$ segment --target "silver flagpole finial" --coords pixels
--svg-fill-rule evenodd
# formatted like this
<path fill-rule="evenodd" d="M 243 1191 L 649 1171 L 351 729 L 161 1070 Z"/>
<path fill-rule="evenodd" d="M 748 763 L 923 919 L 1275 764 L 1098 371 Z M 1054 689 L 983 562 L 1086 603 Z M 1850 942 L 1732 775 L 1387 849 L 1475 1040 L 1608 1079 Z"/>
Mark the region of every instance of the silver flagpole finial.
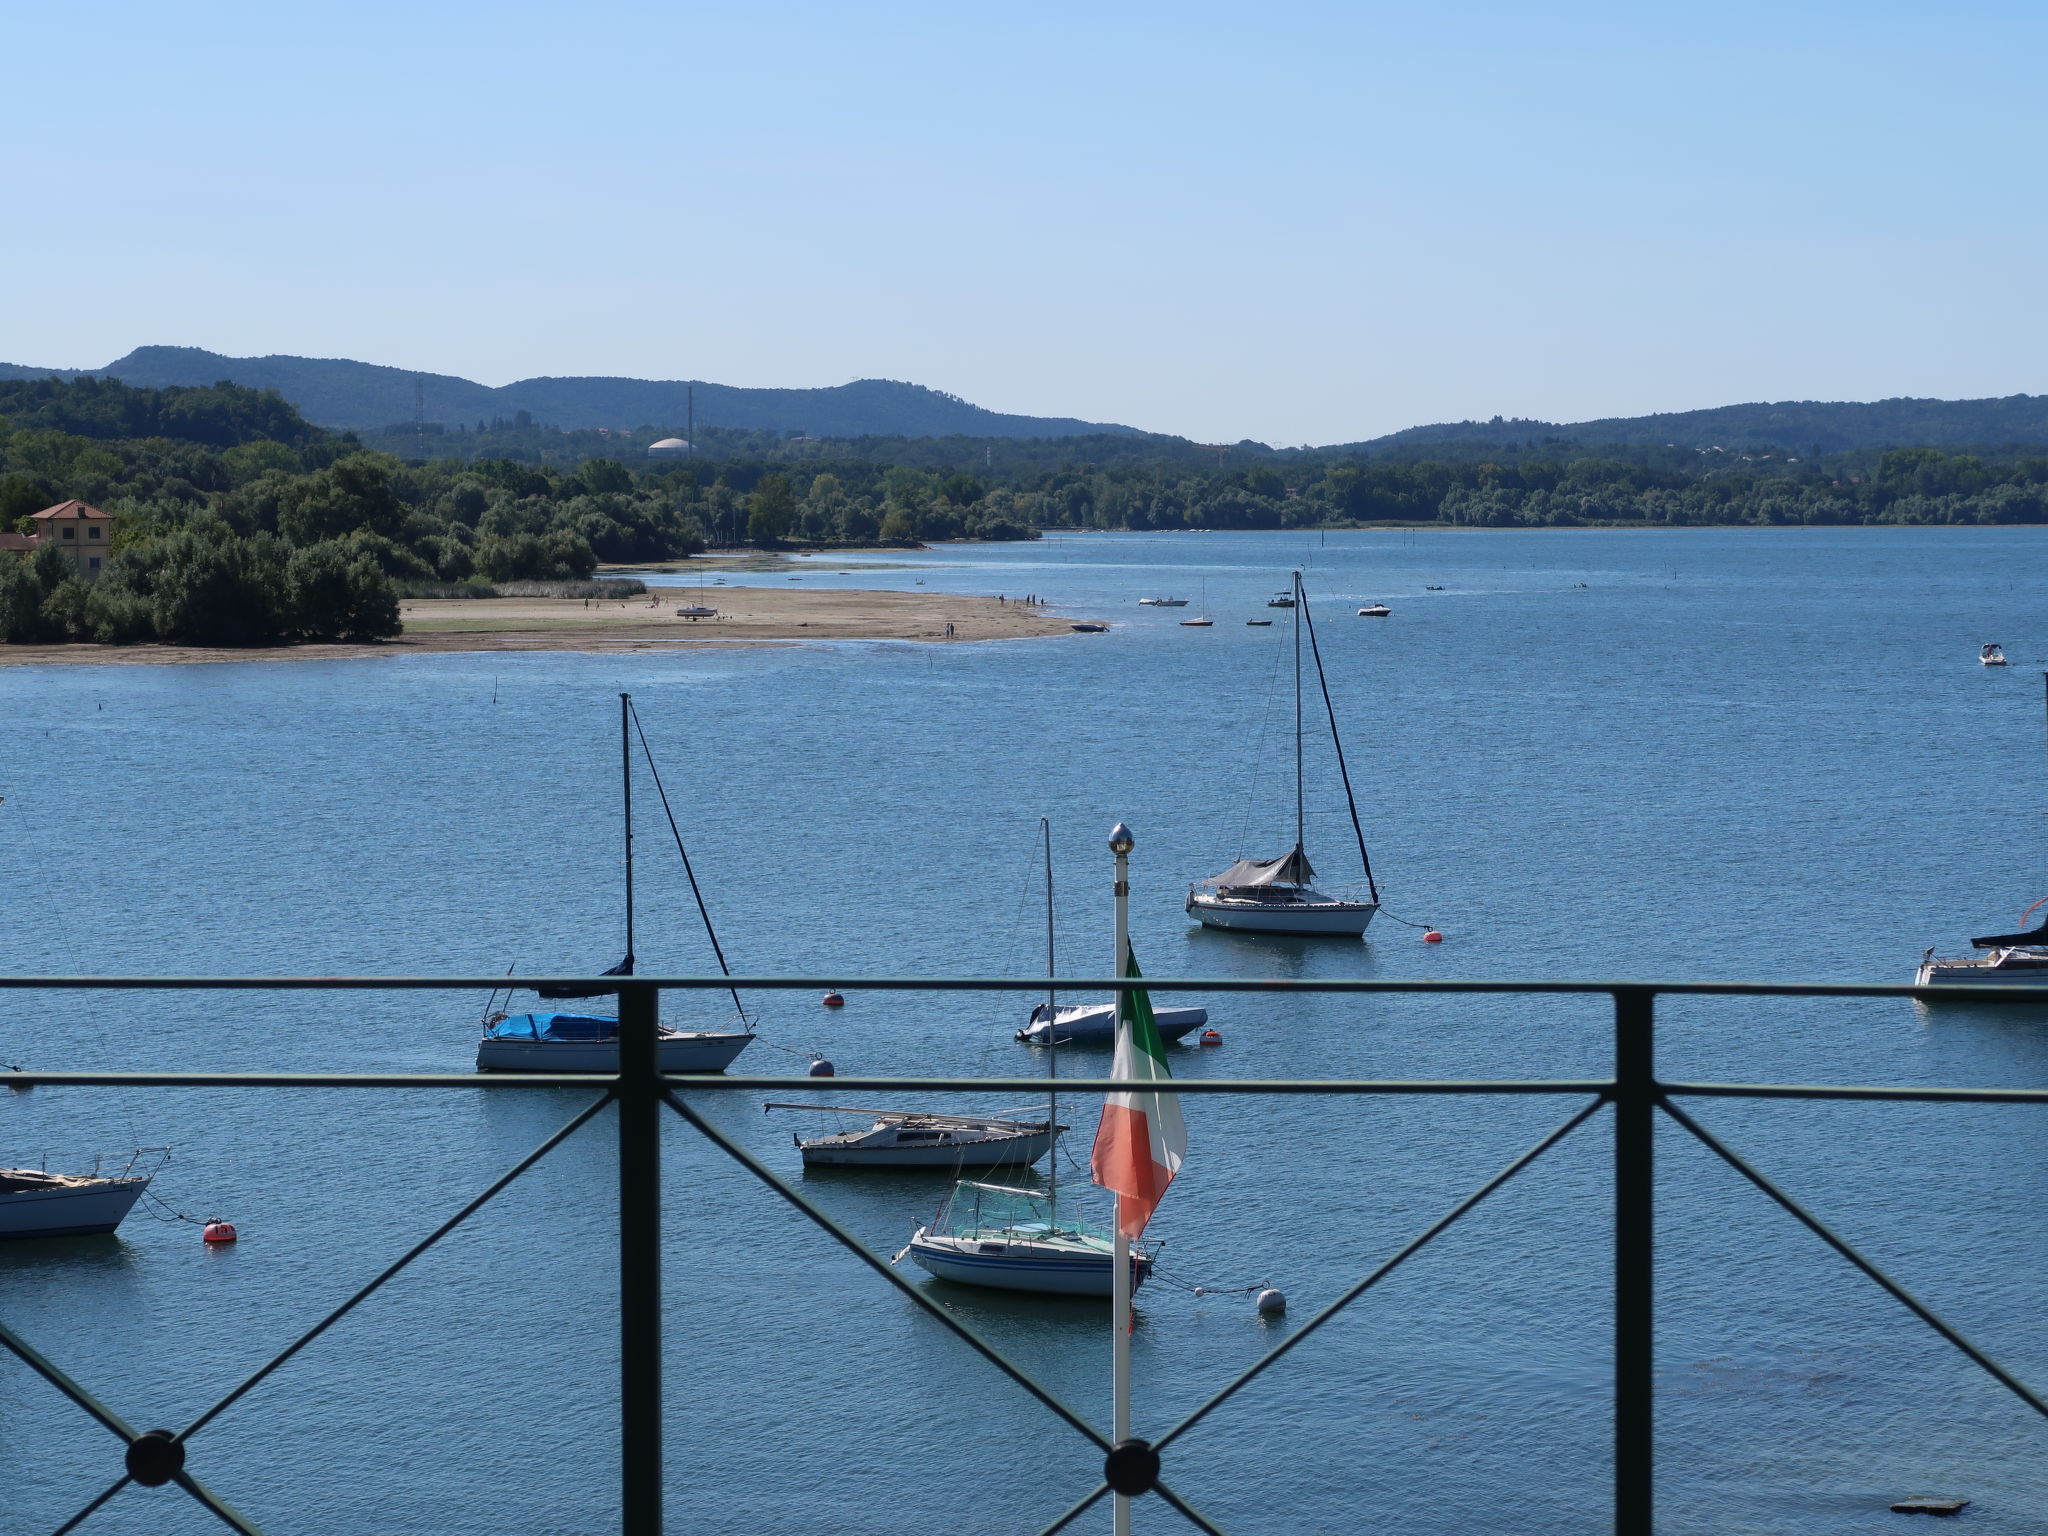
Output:
<path fill-rule="evenodd" d="M 1134 846 L 1134 836 L 1126 823 L 1118 822 L 1109 835 L 1109 846 L 1112 852 L 1121 855 L 1130 853 Z"/>

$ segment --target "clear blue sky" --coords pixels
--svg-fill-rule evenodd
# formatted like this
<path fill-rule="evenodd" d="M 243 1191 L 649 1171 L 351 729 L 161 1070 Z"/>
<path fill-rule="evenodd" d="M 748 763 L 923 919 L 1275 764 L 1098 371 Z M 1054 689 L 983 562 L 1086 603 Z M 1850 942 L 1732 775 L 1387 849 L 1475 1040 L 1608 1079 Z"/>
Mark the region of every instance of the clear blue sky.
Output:
<path fill-rule="evenodd" d="M 1762 399 L 2048 392 L 2044 179 L 2048 8 L 2007 3 L 1718 5 L 1277 3 L 775 6 L 382 4 L 8 4 L 0 12 L 12 107 L 0 178 L 0 361 L 97 367 L 139 343 L 343 356 L 483 379 L 587 373 L 809 386 L 874 375 L 926 382 L 996 409 L 1112 420 L 1209 439 L 1342 442 L 1425 421 L 1508 414 L 1567 420 Z"/>

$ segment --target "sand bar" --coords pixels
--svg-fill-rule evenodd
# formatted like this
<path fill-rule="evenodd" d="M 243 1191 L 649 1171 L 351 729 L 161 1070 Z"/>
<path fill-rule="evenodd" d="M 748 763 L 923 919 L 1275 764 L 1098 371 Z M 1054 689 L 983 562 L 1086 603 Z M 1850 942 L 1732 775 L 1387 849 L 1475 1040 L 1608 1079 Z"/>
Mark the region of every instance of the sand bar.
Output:
<path fill-rule="evenodd" d="M 246 649 L 162 645 L 112 646 L 85 644 L 0 646 L 0 665 L 189 663 L 213 661 L 322 660 L 432 653 L 545 651 L 642 652 L 689 649 L 691 644 L 737 645 L 796 640 L 899 640 L 946 643 L 1073 634 L 1069 618 L 999 598 L 928 592 L 718 587 L 701 596 L 693 587 L 660 589 L 622 602 L 529 598 L 407 600 L 400 605 L 405 632 L 398 639 L 374 644 L 314 644 Z M 717 615 L 691 619 L 678 612 L 701 603 Z"/>

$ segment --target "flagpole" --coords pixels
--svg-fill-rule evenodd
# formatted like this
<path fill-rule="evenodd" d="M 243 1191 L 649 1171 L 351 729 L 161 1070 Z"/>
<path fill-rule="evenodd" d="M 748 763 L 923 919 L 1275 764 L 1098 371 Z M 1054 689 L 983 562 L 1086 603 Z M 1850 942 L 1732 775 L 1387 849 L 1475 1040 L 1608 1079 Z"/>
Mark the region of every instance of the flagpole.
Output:
<path fill-rule="evenodd" d="M 1120 1444 L 1130 1437 L 1131 1403 L 1131 1290 L 1130 1245 L 1123 1226 L 1123 1196 L 1120 1192 L 1115 1199 L 1113 1253 L 1113 1444 Z M 1110 846 L 1115 858 L 1114 912 L 1115 916 L 1115 977 L 1126 977 L 1129 963 L 1128 904 L 1128 857 L 1135 841 L 1127 825 L 1119 822 L 1110 834 Z M 1126 993 L 1117 993 L 1115 1001 L 1116 1059 L 1124 1059 L 1129 1027 Z M 1113 1494 L 1114 1536 L 1131 1536 L 1130 1499 L 1123 1494 Z"/>

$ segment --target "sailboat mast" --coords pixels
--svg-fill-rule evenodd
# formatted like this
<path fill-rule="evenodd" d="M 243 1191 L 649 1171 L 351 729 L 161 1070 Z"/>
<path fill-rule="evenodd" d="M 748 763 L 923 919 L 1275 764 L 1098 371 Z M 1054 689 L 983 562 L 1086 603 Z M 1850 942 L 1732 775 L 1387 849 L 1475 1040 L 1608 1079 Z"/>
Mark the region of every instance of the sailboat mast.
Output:
<path fill-rule="evenodd" d="M 1305 598 L 1300 571 L 1293 572 L 1295 604 L 1293 635 L 1295 765 L 1296 770 L 1297 828 L 1296 851 L 1301 852 L 1305 847 L 1304 751 L 1303 730 L 1302 657 L 1301 650 L 1302 628 L 1302 604 Z"/>
<path fill-rule="evenodd" d="M 1056 1078 L 1057 1074 L 1056 989 L 1050 984 L 1056 974 L 1053 874 L 1049 818 L 1041 817 L 1046 900 L 1046 943 L 1048 986 L 1046 1019 L 1048 1063 L 1048 1125 L 1051 1142 L 1048 1182 L 1055 1224 L 1057 1220 L 1057 1179 L 1058 1163 Z"/>
<path fill-rule="evenodd" d="M 634 954 L 633 828 L 630 723 L 630 694 L 622 692 L 620 696 L 621 708 L 621 750 L 623 802 L 626 939 L 625 947 L 629 973 Z"/>

